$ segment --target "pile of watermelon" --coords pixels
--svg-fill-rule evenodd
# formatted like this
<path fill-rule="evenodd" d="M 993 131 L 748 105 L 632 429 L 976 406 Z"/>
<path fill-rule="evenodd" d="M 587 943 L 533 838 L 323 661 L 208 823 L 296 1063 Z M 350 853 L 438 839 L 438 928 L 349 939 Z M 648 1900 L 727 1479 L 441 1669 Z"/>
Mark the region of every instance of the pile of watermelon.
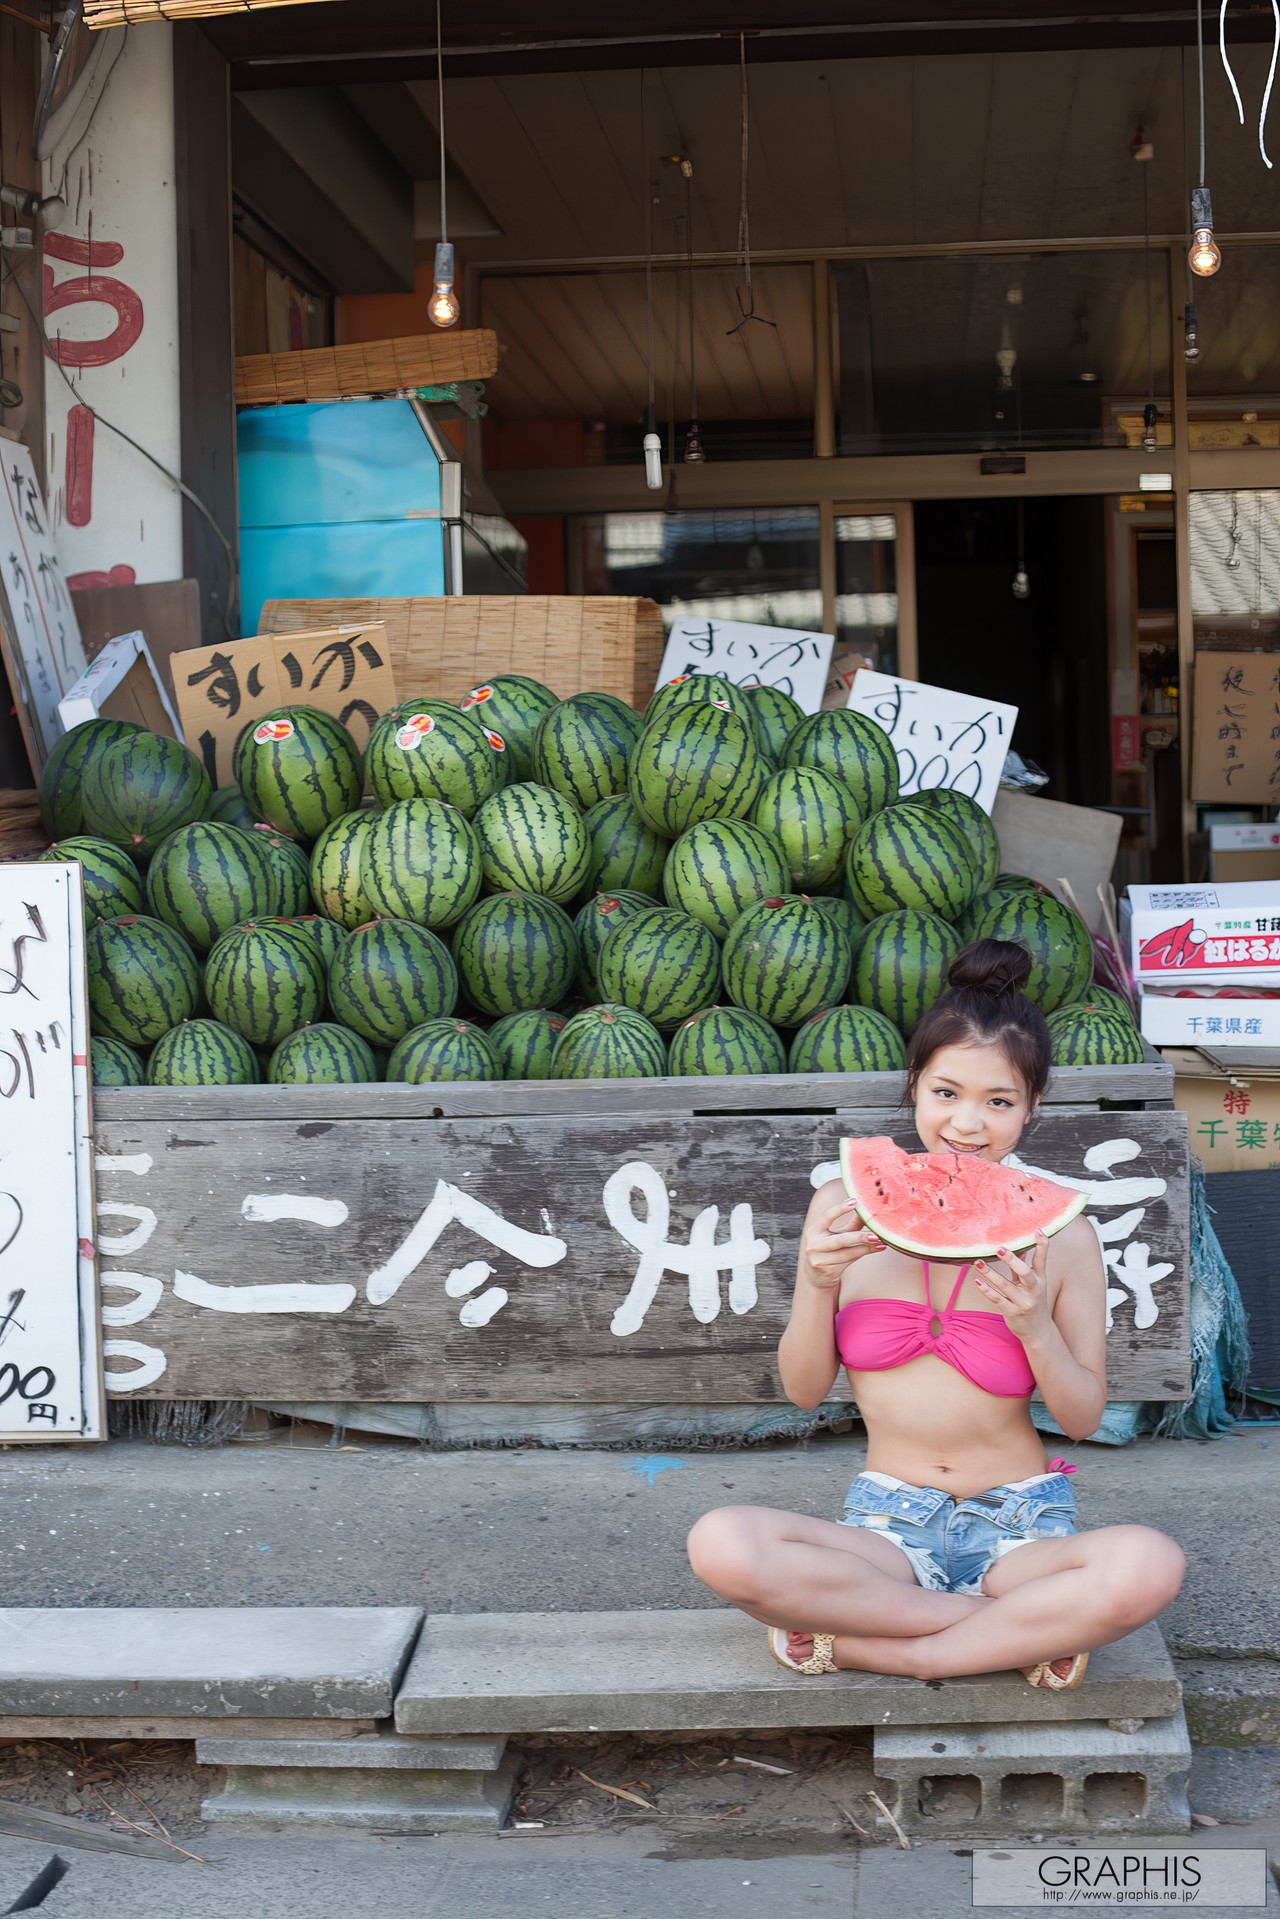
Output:
<path fill-rule="evenodd" d="M 429 697 L 403 701 L 376 722 L 363 757 L 340 722 L 309 706 L 288 706 L 248 723 L 234 748 L 234 783 L 214 793 L 198 757 L 179 743 L 117 720 L 92 720 L 67 734 L 48 759 L 39 794 L 52 857 L 80 861 L 85 891 L 94 1078 L 98 1084 L 206 1085 L 624 1077 L 901 1069 L 910 1031 L 943 988 L 948 963 L 964 942 L 983 934 L 1022 941 L 1033 958 L 1029 992 L 1049 1017 L 1058 1064 L 1120 1064 L 1143 1056 L 1126 1002 L 1092 985 L 1093 947 L 1080 919 L 1031 880 L 1002 872 L 991 820 L 968 797 L 948 790 L 899 799 L 897 757 L 883 729 L 849 710 L 806 716 L 786 694 L 701 675 L 661 686 L 642 716 L 611 695 L 590 691 L 561 700 L 537 681 L 513 673 L 474 690 L 458 707 Z"/>

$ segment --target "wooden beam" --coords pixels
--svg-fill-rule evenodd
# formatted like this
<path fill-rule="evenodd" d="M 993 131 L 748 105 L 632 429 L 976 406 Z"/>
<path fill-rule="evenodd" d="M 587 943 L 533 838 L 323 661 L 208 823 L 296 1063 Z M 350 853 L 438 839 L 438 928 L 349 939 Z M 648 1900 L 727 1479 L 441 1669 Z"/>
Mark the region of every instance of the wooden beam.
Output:
<path fill-rule="evenodd" d="M 282 353 L 239 356 L 236 360 L 236 405 L 273 404 L 343 398 L 459 381 L 486 380 L 496 374 L 500 349 L 496 334 L 487 329 L 470 329 Z"/>

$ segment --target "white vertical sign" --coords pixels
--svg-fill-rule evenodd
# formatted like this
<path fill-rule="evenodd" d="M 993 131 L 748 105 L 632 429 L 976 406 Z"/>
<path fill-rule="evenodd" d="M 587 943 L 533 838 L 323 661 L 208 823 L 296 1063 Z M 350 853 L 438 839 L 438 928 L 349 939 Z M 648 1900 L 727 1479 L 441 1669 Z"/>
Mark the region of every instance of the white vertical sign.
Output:
<path fill-rule="evenodd" d="M 54 547 L 50 518 L 28 449 L 19 442 L 0 442 L 0 572 L 14 625 L 23 685 L 12 690 L 27 705 L 32 726 L 47 755 L 64 730 L 57 711 L 59 699 L 85 671 L 85 658 L 78 624 Z"/>
<path fill-rule="evenodd" d="M 671 625 L 657 685 L 688 675 L 717 675 L 739 686 L 774 686 L 794 698 L 808 715 L 820 711 L 834 645 L 834 636 L 773 626 L 682 616 Z"/>
<path fill-rule="evenodd" d="M 101 1437 L 102 1419 L 92 1207 L 91 1136 L 83 908 L 79 869 L 74 863 L 0 864 L 0 1442 Z"/>
<path fill-rule="evenodd" d="M 877 723 L 889 736 L 898 756 L 901 798 L 943 786 L 968 794 L 990 814 L 1018 715 L 1017 707 L 908 680 L 862 668 L 854 676 L 846 706 Z"/>

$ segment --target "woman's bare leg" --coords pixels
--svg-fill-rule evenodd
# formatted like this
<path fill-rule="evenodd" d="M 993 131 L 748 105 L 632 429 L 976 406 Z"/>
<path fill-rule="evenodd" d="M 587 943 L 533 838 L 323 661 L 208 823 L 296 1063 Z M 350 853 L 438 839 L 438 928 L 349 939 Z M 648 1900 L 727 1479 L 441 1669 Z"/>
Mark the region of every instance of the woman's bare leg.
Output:
<path fill-rule="evenodd" d="M 766 1624 L 800 1631 L 905 1636 L 932 1635 L 965 1620 L 992 1604 L 987 1598 L 934 1592 L 919 1585 L 908 1558 L 890 1541 L 861 1529 L 772 1508 L 742 1506 L 717 1509 L 699 1519 L 688 1536 L 689 1561 L 696 1575 L 722 1598 Z"/>
<path fill-rule="evenodd" d="M 841 1667 L 926 1678 L 939 1678 L 1027 1667 L 1045 1659 L 1060 1659 L 1110 1643 L 1155 1617 L 1178 1594 L 1186 1561 L 1176 1541 L 1142 1526 L 1118 1526 L 1029 1543 L 992 1565 L 983 1583 L 990 1598 L 966 1618 L 914 1638 L 884 1632 L 837 1635 L 832 1656 Z"/>

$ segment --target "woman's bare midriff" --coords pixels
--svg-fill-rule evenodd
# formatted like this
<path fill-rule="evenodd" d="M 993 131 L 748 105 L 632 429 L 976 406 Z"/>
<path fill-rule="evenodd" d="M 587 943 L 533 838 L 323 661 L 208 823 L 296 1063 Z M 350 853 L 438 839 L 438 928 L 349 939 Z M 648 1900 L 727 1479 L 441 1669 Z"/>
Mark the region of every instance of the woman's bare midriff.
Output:
<path fill-rule="evenodd" d="M 898 1367 L 870 1372 L 846 1368 L 850 1389 L 868 1433 L 867 1469 L 882 1472 L 911 1484 L 942 1489 L 958 1499 L 1047 1471 L 1048 1457 L 1043 1440 L 1032 1423 L 1027 1398 L 998 1396 L 982 1389 L 934 1353 L 926 1353 Z M 891 1249 L 858 1262 L 855 1283 L 841 1286 L 840 1306 L 856 1299 L 895 1298 L 925 1300 L 921 1263 Z M 930 1267 L 934 1308 L 945 1305 L 959 1268 L 939 1263 Z M 955 1305 L 966 1310 L 991 1311 L 967 1274 Z"/>

